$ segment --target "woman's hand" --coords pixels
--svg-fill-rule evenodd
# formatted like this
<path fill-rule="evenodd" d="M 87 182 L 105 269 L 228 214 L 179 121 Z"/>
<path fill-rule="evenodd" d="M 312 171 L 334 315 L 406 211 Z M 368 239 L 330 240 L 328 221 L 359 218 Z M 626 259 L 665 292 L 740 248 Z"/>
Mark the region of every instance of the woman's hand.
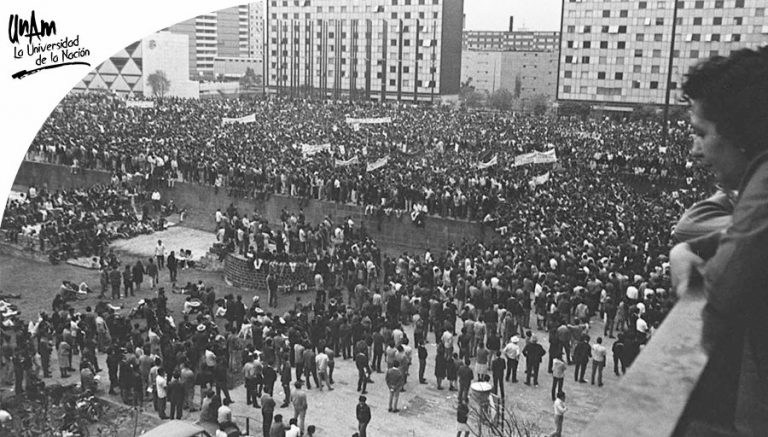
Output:
<path fill-rule="evenodd" d="M 679 243 L 670 252 L 670 272 L 673 291 L 679 296 L 682 296 L 688 292 L 689 286 L 692 278 L 701 277 L 703 267 L 705 263 L 703 259 L 694 253 L 691 248 L 687 243 Z"/>

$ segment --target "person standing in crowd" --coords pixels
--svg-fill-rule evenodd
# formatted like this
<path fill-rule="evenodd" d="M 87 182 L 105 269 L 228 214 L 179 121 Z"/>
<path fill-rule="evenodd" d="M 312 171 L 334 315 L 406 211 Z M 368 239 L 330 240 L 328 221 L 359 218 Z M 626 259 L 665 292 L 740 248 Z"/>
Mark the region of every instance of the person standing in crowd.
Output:
<path fill-rule="evenodd" d="M 132 274 L 134 285 L 135 291 L 141 291 L 141 285 L 143 281 L 145 270 L 141 260 L 137 260 L 135 265 L 133 267 Z"/>
<path fill-rule="evenodd" d="M 612 352 L 614 363 L 614 372 L 617 377 L 626 373 L 626 369 L 623 361 L 624 347 L 624 333 L 619 333 L 617 338 L 612 347 Z M 619 368 L 621 368 L 621 373 L 619 373 Z"/>
<path fill-rule="evenodd" d="M 273 416 L 276 405 L 276 403 L 273 398 L 269 393 L 263 392 L 261 399 L 261 408 L 263 428 L 264 437 L 268 437 L 270 429 L 272 424 Z"/>
<path fill-rule="evenodd" d="M 523 355 L 526 357 L 526 385 L 531 385 L 531 378 L 534 382 L 534 386 L 538 386 L 538 375 L 541 361 L 546 352 L 543 347 L 539 344 L 536 336 L 532 336 L 530 344 L 526 345 L 523 351 Z"/>
<path fill-rule="evenodd" d="M 292 391 L 291 395 L 291 399 L 294 409 L 294 418 L 299 419 L 299 426 L 303 433 L 305 421 L 306 413 L 308 408 L 308 404 L 306 392 L 302 388 L 302 383 L 297 381 L 295 384 L 295 390 Z"/>
<path fill-rule="evenodd" d="M 563 388 L 564 379 L 567 367 L 566 363 L 562 359 L 562 355 L 558 354 L 554 359 L 553 364 L 553 380 L 551 393 L 552 401 L 554 402 L 556 398 L 556 393 L 562 392 Z"/>
<path fill-rule="evenodd" d="M 491 365 L 492 369 L 493 389 L 493 393 L 496 394 L 500 391 L 500 395 L 503 400 L 505 398 L 504 381 L 504 371 L 506 367 L 506 360 L 501 355 L 501 351 L 496 351 Z"/>
<path fill-rule="evenodd" d="M 595 344 L 592 347 L 591 353 L 592 357 L 592 367 L 591 384 L 595 385 L 595 377 L 597 372 L 598 387 L 603 387 L 603 370 L 606 364 L 607 352 L 607 348 L 602 343 L 602 338 L 598 337 Z"/>
<path fill-rule="evenodd" d="M 458 399 L 460 403 L 464 402 L 465 403 L 469 402 L 468 396 L 471 382 L 473 380 L 474 376 L 470 366 L 470 358 L 465 358 L 463 363 L 458 369 L 457 373 L 459 382 Z"/>
<path fill-rule="evenodd" d="M 573 362 L 575 363 L 574 374 L 575 382 L 586 383 L 586 380 L 584 379 L 587 365 L 591 356 L 591 349 L 588 342 L 589 338 L 586 334 L 582 336 L 574 349 L 573 358 Z"/>
<path fill-rule="evenodd" d="M 134 282 L 132 270 L 130 265 L 126 265 L 124 270 L 122 274 L 123 280 L 124 291 L 124 295 L 127 299 L 129 291 L 131 296 L 134 296 Z"/>
<path fill-rule="evenodd" d="M 510 382 L 510 374 L 513 383 L 517 383 L 517 370 L 519 362 L 519 358 L 521 353 L 518 345 L 519 343 L 519 338 L 517 335 L 513 335 L 510 339 L 509 343 L 504 347 L 503 353 L 507 361 L 506 372 L 506 381 Z"/>
<path fill-rule="evenodd" d="M 405 382 L 405 378 L 401 370 L 399 361 L 395 361 L 393 367 L 386 372 L 385 381 L 389 390 L 389 406 L 388 411 L 396 413 L 399 412 L 398 405 L 399 395 Z"/>
<path fill-rule="evenodd" d="M 109 275 L 112 292 L 112 299 L 120 299 L 120 293 L 121 281 L 122 277 L 120 271 L 116 268 L 110 269 Z"/>
<path fill-rule="evenodd" d="M 281 408 L 285 408 L 289 406 L 290 401 L 291 397 L 291 391 L 290 387 L 291 383 L 291 368 L 287 354 L 284 358 L 282 367 L 281 368 L 281 383 L 284 393 L 284 400 L 282 404 L 281 403 Z"/>
<path fill-rule="evenodd" d="M 150 288 L 153 289 L 159 284 L 159 273 L 157 265 L 154 262 L 153 258 L 149 258 L 148 263 L 146 268 L 146 272 L 149 278 L 150 282 Z"/>
<path fill-rule="evenodd" d="M 419 368 L 419 384 L 428 384 L 424 376 L 425 371 L 426 367 L 426 361 L 428 354 L 427 350 L 423 342 L 419 342 L 417 350 L 418 350 Z"/>
<path fill-rule="evenodd" d="M 370 408 L 366 402 L 367 400 L 366 396 L 359 396 L 359 402 L 356 407 L 356 417 L 358 421 L 358 430 L 360 437 L 367 437 L 367 427 L 371 419 L 371 412 Z"/>
<path fill-rule="evenodd" d="M 175 371 L 170 382 L 167 386 L 167 397 L 170 403 L 170 419 L 181 419 L 184 402 L 186 395 L 184 386 L 180 379 L 181 375 L 179 371 Z"/>
<path fill-rule="evenodd" d="M 566 397 L 564 392 L 561 391 L 557 393 L 557 396 L 553 404 L 554 416 L 553 414 L 556 430 L 548 436 L 551 437 L 561 437 L 562 434 L 564 415 L 567 410 L 567 407 L 565 403 L 565 399 Z"/>
<path fill-rule="evenodd" d="M 469 437 L 471 430 L 468 424 L 469 411 L 469 407 L 468 402 L 459 402 L 457 409 L 457 432 L 456 437 L 465 437 Z"/>
<path fill-rule="evenodd" d="M 169 272 L 169 277 L 173 287 L 175 288 L 175 285 L 177 281 L 178 265 L 178 261 L 175 255 L 175 251 L 171 251 L 167 258 L 167 265 Z"/>
<path fill-rule="evenodd" d="M 162 270 L 164 267 L 166 249 L 162 242 L 162 240 L 158 240 L 157 244 L 154 249 L 155 257 L 157 261 L 157 266 L 158 270 Z"/>
<path fill-rule="evenodd" d="M 357 391 L 361 392 L 362 395 L 367 394 L 367 382 L 370 377 L 371 373 L 371 367 L 370 367 L 367 355 L 362 351 L 359 351 L 355 357 L 355 362 L 358 372 L 358 378 Z"/>
<path fill-rule="evenodd" d="M 272 424 L 269 431 L 269 437 L 286 437 L 286 431 L 285 426 L 282 421 L 283 416 L 279 414 L 274 416 Z"/>
<path fill-rule="evenodd" d="M 166 414 L 167 385 L 167 381 L 165 375 L 165 369 L 161 367 L 157 369 L 157 375 L 155 379 L 156 383 L 157 403 L 157 409 L 160 419 L 165 420 L 169 418 Z"/>

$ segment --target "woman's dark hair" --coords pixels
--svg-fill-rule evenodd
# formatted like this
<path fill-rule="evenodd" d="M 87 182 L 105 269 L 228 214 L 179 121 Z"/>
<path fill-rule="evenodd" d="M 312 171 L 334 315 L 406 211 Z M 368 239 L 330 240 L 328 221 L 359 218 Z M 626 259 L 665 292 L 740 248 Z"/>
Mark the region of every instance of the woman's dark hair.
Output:
<path fill-rule="evenodd" d="M 696 100 L 701 103 L 704 117 L 714 123 L 719 134 L 734 142 L 734 146 L 745 150 L 748 157 L 753 157 L 768 148 L 768 46 L 754 50 L 745 48 L 733 52 L 727 57 L 717 56 L 693 66 L 685 76 L 685 81 L 682 87 L 684 99 L 688 101 Z"/>

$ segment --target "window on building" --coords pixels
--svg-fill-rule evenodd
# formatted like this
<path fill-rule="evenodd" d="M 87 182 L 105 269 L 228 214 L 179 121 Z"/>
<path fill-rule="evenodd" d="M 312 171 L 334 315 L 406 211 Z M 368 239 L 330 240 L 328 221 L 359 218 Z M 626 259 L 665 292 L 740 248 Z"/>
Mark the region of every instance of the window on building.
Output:
<path fill-rule="evenodd" d="M 590 57 L 588 56 L 582 56 L 581 61 L 582 64 L 589 64 L 590 60 Z"/>
<path fill-rule="evenodd" d="M 721 38 L 721 35 L 719 34 L 712 34 L 711 41 L 714 42 L 719 42 Z"/>
<path fill-rule="evenodd" d="M 765 15 L 765 7 L 755 8 L 755 16 L 760 17 L 766 16 Z"/>
<path fill-rule="evenodd" d="M 616 65 L 623 65 L 624 63 L 624 57 L 618 56 L 620 57 L 616 57 L 615 60 Z"/>
<path fill-rule="evenodd" d="M 616 72 L 614 76 L 614 79 L 617 80 L 623 80 L 623 72 Z"/>
<path fill-rule="evenodd" d="M 736 42 L 740 42 L 741 40 L 741 35 L 739 34 L 733 34 L 731 38 L 731 41 Z"/>
<path fill-rule="evenodd" d="M 664 24 L 664 18 L 662 17 L 657 17 L 655 20 L 655 25 L 659 26 L 663 26 Z"/>
<path fill-rule="evenodd" d="M 600 48 L 603 49 L 607 49 L 608 47 L 608 41 L 600 41 Z"/>
<path fill-rule="evenodd" d="M 636 41 L 641 41 L 641 42 L 645 40 L 644 37 L 645 35 L 641 33 L 637 33 L 639 34 L 636 34 Z"/>
<path fill-rule="evenodd" d="M 617 42 L 617 48 L 620 49 L 625 49 L 626 47 L 626 42 L 624 41 L 621 41 Z"/>
<path fill-rule="evenodd" d="M 394 79 L 390 79 L 389 84 L 391 86 L 395 86 L 396 84 L 396 80 Z"/>
<path fill-rule="evenodd" d="M 564 78 L 572 78 L 572 73 L 574 73 L 570 70 L 565 70 L 564 73 Z"/>
<path fill-rule="evenodd" d="M 677 3 L 677 8 L 680 9 L 684 9 L 685 7 L 685 2 L 683 0 L 679 0 L 675 3 Z"/>
<path fill-rule="evenodd" d="M 724 0 L 715 0 L 714 6 L 715 8 L 720 9 L 724 7 Z"/>
<path fill-rule="evenodd" d="M 658 81 L 651 81 L 650 84 L 650 89 L 658 89 Z"/>
<path fill-rule="evenodd" d="M 604 72 L 598 72 L 597 78 L 603 80 L 606 78 L 606 73 Z"/>
<path fill-rule="evenodd" d="M 704 7 L 704 1 L 702 0 L 696 0 L 694 4 L 694 8 L 697 9 L 703 9 Z"/>
<path fill-rule="evenodd" d="M 693 34 L 691 34 L 691 41 L 700 41 L 701 39 L 701 34 L 695 33 Z"/>
<path fill-rule="evenodd" d="M 611 10 L 603 10 L 602 13 L 602 17 L 605 18 L 609 18 L 611 16 L 610 11 Z"/>
<path fill-rule="evenodd" d="M 635 89 L 639 89 L 640 87 L 640 82 L 638 81 L 632 81 L 632 88 Z"/>
<path fill-rule="evenodd" d="M 620 10 L 619 15 L 622 18 L 627 18 L 628 16 L 628 10 Z"/>
<path fill-rule="evenodd" d="M 677 82 L 670 82 L 670 89 L 675 90 L 673 89 L 677 89 Z"/>
<path fill-rule="evenodd" d="M 633 65 L 633 73 L 641 73 L 642 71 L 642 66 L 640 65 Z"/>
<path fill-rule="evenodd" d="M 568 41 L 567 42 L 567 48 L 574 48 L 574 41 L 570 40 Z"/>
<path fill-rule="evenodd" d="M 658 58 L 661 57 L 661 50 L 659 49 L 654 49 L 652 53 L 654 58 Z"/>
<path fill-rule="evenodd" d="M 390 44 L 392 46 L 397 46 L 397 39 L 391 39 Z"/>
<path fill-rule="evenodd" d="M 654 35 L 654 41 L 657 42 L 661 42 L 663 39 L 663 34 L 659 33 L 655 34 Z"/>
<path fill-rule="evenodd" d="M 600 56 L 599 59 L 599 63 L 600 65 L 604 65 L 607 64 L 607 57 L 605 56 Z"/>
<path fill-rule="evenodd" d="M 565 62 L 571 64 L 569 63 L 573 63 L 573 56 L 569 55 L 565 57 Z"/>
<path fill-rule="evenodd" d="M 699 51 L 697 50 L 691 50 L 690 53 L 690 58 L 693 58 L 698 59 L 699 57 Z"/>
<path fill-rule="evenodd" d="M 638 58 L 642 58 L 643 56 L 643 50 L 641 49 L 635 49 L 634 52 L 634 57 Z"/>
<path fill-rule="evenodd" d="M 571 93 L 571 86 L 569 85 L 564 85 L 563 88 L 563 92 L 566 93 Z"/>
<path fill-rule="evenodd" d="M 647 2 L 645 1 L 640 1 L 638 4 L 638 9 L 646 9 L 647 7 Z"/>
<path fill-rule="evenodd" d="M 709 56 L 712 57 L 720 56 L 719 55 L 719 51 L 717 50 L 712 50 L 709 52 Z"/>
<path fill-rule="evenodd" d="M 584 41 L 583 44 L 583 48 L 587 49 L 591 48 L 591 41 Z"/>
<path fill-rule="evenodd" d="M 610 30 L 610 26 L 606 25 L 602 26 L 601 27 L 601 33 L 609 33 Z"/>
<path fill-rule="evenodd" d="M 702 25 L 703 20 L 702 17 L 694 17 L 693 20 L 693 25 Z"/>
<path fill-rule="evenodd" d="M 567 26 L 567 33 L 575 33 L 575 27 L 574 25 L 571 25 Z"/>
<path fill-rule="evenodd" d="M 619 25 L 618 29 L 618 33 L 621 34 L 626 34 L 627 32 L 627 26 L 625 25 Z"/>
<path fill-rule="evenodd" d="M 722 25 L 723 19 L 722 17 L 714 17 L 713 20 L 713 25 Z"/>
<path fill-rule="evenodd" d="M 651 69 L 651 73 L 655 74 L 659 74 L 660 72 L 660 66 L 658 65 L 652 65 Z"/>
<path fill-rule="evenodd" d="M 591 26 L 589 25 L 585 25 L 583 28 L 583 33 L 591 33 Z"/>

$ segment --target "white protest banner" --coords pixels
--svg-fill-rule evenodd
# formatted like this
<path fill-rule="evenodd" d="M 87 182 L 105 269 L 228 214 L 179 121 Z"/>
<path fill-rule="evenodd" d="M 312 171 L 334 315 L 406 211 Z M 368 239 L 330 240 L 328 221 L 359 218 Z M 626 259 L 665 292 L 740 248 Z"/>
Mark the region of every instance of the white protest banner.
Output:
<path fill-rule="evenodd" d="M 540 164 L 551 163 L 557 162 L 557 159 L 555 149 L 552 149 L 545 152 L 535 152 L 534 161 L 532 161 L 536 164 Z"/>
<path fill-rule="evenodd" d="M 513 164 L 514 167 L 521 166 L 534 163 L 534 159 L 536 156 L 537 152 L 530 152 L 532 153 L 528 153 L 521 155 L 519 155 L 515 157 L 514 166 Z"/>
<path fill-rule="evenodd" d="M 487 162 L 483 163 L 479 163 L 477 166 L 478 169 L 481 170 L 488 168 L 497 164 L 498 162 L 498 156 L 496 155 Z"/>
<path fill-rule="evenodd" d="M 536 186 L 541 185 L 549 181 L 550 179 L 550 172 L 548 172 L 542 175 L 538 176 L 537 176 L 532 179 L 532 185 Z"/>
<path fill-rule="evenodd" d="M 302 155 L 306 157 L 307 156 L 311 156 L 318 153 L 322 151 L 331 151 L 331 146 L 329 142 L 325 144 L 320 144 L 316 145 L 304 144 L 301 145 L 302 149 Z"/>
<path fill-rule="evenodd" d="M 126 103 L 126 107 L 149 108 L 153 108 L 154 106 L 154 102 L 152 101 L 136 100 L 128 100 L 124 103 Z"/>
<path fill-rule="evenodd" d="M 345 161 L 343 160 L 336 159 L 334 164 L 338 167 L 343 167 L 348 166 L 359 163 L 359 160 L 357 156 L 354 157 L 349 159 Z"/>
<path fill-rule="evenodd" d="M 389 157 L 390 156 L 386 156 L 384 157 L 379 159 L 371 163 L 367 163 L 366 171 L 369 172 L 376 170 L 384 166 L 388 163 Z"/>
<path fill-rule="evenodd" d="M 665 154 L 667 153 L 668 148 L 663 146 L 659 146 L 659 149 L 658 149 L 660 153 Z"/>
<path fill-rule="evenodd" d="M 367 118 L 356 118 L 346 117 L 346 123 L 351 124 L 378 124 L 391 123 L 392 121 L 391 117 Z"/>
<path fill-rule="evenodd" d="M 222 120 L 222 126 L 223 126 L 234 123 L 252 123 L 256 121 L 255 113 L 250 115 L 238 118 L 233 118 L 223 117 Z"/>

